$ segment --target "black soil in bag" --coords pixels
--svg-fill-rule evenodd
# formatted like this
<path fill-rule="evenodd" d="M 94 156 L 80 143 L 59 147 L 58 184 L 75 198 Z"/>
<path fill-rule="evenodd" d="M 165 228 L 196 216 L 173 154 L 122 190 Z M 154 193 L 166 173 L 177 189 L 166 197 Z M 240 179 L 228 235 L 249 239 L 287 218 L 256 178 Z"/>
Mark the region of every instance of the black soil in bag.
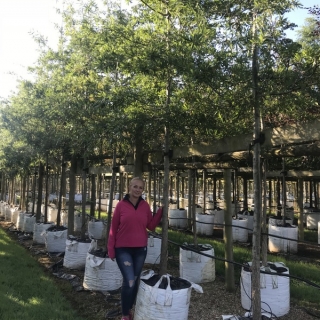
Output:
<path fill-rule="evenodd" d="M 83 239 L 76 237 L 75 237 L 71 235 L 69 235 L 68 238 L 68 240 L 72 241 L 76 241 L 80 243 L 91 243 L 92 240 L 88 238 Z"/>
<path fill-rule="evenodd" d="M 184 279 L 177 277 L 171 277 L 170 275 L 170 286 L 172 290 L 176 290 L 185 289 L 191 287 L 191 283 L 188 281 Z M 155 276 L 154 274 L 151 278 L 147 279 L 142 279 L 140 280 L 144 282 L 148 285 L 152 287 L 158 282 L 161 277 L 160 275 L 156 274 Z M 166 277 L 163 277 L 163 278 L 159 286 L 160 289 L 166 289 L 168 285 L 168 282 Z"/>
<path fill-rule="evenodd" d="M 98 248 L 100 249 L 93 250 L 89 252 L 91 254 L 97 257 L 104 258 L 109 258 L 109 257 L 106 251 L 105 252 L 102 248 Z"/>
<path fill-rule="evenodd" d="M 53 227 L 49 227 L 46 231 L 50 232 L 54 232 L 67 230 L 67 228 L 63 226 L 51 226 Z"/>

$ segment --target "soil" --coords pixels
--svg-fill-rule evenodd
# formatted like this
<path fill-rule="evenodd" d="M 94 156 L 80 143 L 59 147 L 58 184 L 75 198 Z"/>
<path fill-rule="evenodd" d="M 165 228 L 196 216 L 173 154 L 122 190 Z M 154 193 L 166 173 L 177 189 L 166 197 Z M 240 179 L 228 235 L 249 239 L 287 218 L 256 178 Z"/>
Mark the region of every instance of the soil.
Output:
<path fill-rule="evenodd" d="M 39 263 L 43 267 L 43 271 L 51 276 L 59 287 L 62 293 L 70 302 L 73 307 L 84 319 L 93 320 L 116 319 L 121 319 L 120 310 L 120 290 L 109 292 L 104 292 L 85 290 L 82 286 L 84 274 L 84 270 L 71 270 L 63 267 L 63 256 L 59 255 L 50 255 L 46 250 L 45 245 L 41 245 L 33 244 L 32 235 L 25 234 L 13 230 L 11 222 L 6 222 L 2 220 L 0 226 L 7 232 L 10 237 L 24 247 Z M 242 319 L 251 319 L 249 318 L 243 318 L 246 311 L 241 307 L 240 284 L 236 285 L 234 292 L 227 292 L 224 279 L 221 277 L 216 277 L 215 281 L 208 283 L 201 284 L 204 293 L 199 293 L 192 290 L 190 302 L 188 320 L 222 319 L 222 315 L 235 315 Z M 276 319 L 287 320 L 309 320 L 319 318 L 320 314 L 320 310 L 299 308 L 295 302 L 291 300 L 290 312 L 286 315 Z M 169 256 L 168 261 L 168 273 L 173 277 L 179 277 L 179 258 Z M 150 265 L 145 264 L 145 270 L 152 269 L 157 273 L 158 266 Z"/>
<path fill-rule="evenodd" d="M 179 290 L 189 288 L 191 285 L 192 284 L 188 281 L 184 279 L 182 279 L 178 277 L 171 277 L 170 275 L 170 286 L 172 290 Z M 160 280 L 161 276 L 157 274 L 146 280 L 141 280 L 143 281 L 148 285 L 152 287 Z M 163 278 L 161 281 L 160 285 L 159 283 L 159 289 L 166 289 L 168 285 L 168 282 L 166 278 Z"/>

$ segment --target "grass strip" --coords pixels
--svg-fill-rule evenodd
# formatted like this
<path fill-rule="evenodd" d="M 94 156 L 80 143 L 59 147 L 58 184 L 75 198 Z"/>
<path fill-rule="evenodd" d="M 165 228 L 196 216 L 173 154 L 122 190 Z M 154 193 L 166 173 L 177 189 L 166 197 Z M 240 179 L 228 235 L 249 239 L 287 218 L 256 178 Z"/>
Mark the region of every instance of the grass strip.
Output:
<path fill-rule="evenodd" d="M 82 317 L 78 316 L 76 312 L 65 298 L 50 276 L 45 273 L 36 260 L 32 258 L 28 252 L 23 247 L 16 243 L 0 228 L 0 319 L 5 320 L 19 320 L 23 319 L 34 320 L 72 320 L 84 320 Z"/>

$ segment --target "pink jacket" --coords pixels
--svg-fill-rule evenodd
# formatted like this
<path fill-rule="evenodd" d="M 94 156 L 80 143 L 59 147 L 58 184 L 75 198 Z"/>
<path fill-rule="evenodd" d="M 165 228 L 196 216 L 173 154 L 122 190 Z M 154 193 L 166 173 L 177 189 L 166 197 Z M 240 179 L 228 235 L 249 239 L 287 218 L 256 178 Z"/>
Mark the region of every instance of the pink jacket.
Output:
<path fill-rule="evenodd" d="M 162 209 L 161 207 L 153 217 L 149 204 L 141 198 L 136 209 L 131 202 L 125 198 L 119 202 L 116 207 L 112 219 L 108 241 L 108 255 L 111 259 L 115 258 L 115 248 L 124 247 L 142 247 L 147 246 L 148 236 L 147 229 L 153 231 L 159 223 L 162 217 Z"/>

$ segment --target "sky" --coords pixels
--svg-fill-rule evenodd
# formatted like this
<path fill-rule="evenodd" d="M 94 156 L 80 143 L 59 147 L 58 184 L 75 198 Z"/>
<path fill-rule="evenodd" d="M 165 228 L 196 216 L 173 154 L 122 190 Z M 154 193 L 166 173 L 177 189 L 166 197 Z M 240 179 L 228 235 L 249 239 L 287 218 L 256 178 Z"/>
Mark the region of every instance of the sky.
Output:
<path fill-rule="evenodd" d="M 39 55 L 38 46 L 31 36 L 32 31 L 48 38 L 50 47 L 56 49 L 58 41 L 59 33 L 54 24 L 61 25 L 61 18 L 56 12 L 56 8 L 61 6 L 61 0 L 0 0 L 0 98 L 8 98 L 16 89 L 18 79 L 31 79 L 31 75 L 27 73 L 27 68 L 35 63 Z M 288 18 L 299 26 L 303 25 L 305 19 L 308 15 L 307 10 L 300 9 L 288 14 Z M 319 4 L 319 0 L 300 0 L 304 6 L 309 7 Z M 290 32 L 289 36 L 294 38 L 295 32 Z"/>
<path fill-rule="evenodd" d="M 54 26 L 55 23 L 61 23 L 61 18 L 56 13 L 55 8 L 59 3 L 55 0 L 0 0 L 0 97 L 7 98 L 10 94 L 10 92 L 16 90 L 17 79 L 29 79 L 27 68 L 35 63 L 39 55 L 38 46 L 31 36 L 31 32 L 35 32 L 46 36 L 50 41 L 50 45 L 57 47 L 59 33 Z"/>

